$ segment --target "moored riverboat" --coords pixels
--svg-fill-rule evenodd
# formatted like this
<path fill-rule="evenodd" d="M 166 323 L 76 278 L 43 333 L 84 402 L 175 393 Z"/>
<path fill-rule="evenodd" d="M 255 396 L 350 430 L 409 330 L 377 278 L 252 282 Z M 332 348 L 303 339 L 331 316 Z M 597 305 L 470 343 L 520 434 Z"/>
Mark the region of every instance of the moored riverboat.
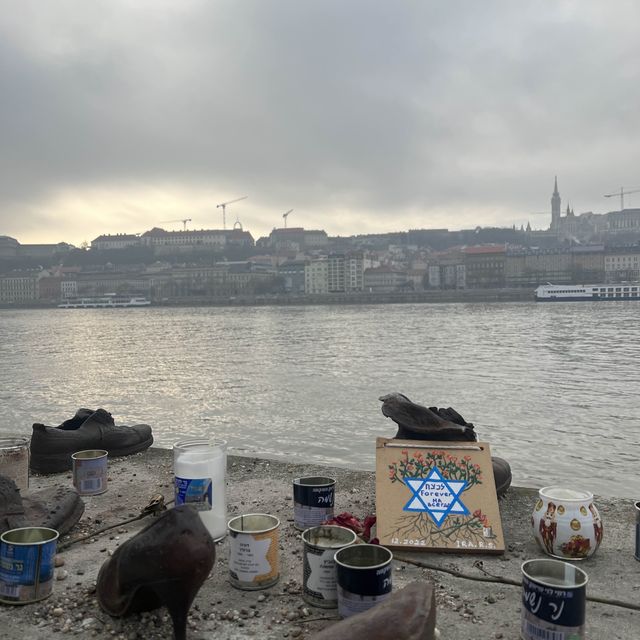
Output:
<path fill-rule="evenodd" d="M 548 284 L 537 287 L 535 291 L 535 300 L 539 302 L 590 301 L 617 300 L 640 300 L 640 283 L 636 282 L 634 283 L 598 284 L 592 285 L 556 285 Z"/>
<path fill-rule="evenodd" d="M 142 307 L 148 306 L 152 303 L 146 297 L 134 295 L 121 295 L 107 294 L 102 296 L 70 298 L 58 304 L 58 308 L 111 308 Z"/>

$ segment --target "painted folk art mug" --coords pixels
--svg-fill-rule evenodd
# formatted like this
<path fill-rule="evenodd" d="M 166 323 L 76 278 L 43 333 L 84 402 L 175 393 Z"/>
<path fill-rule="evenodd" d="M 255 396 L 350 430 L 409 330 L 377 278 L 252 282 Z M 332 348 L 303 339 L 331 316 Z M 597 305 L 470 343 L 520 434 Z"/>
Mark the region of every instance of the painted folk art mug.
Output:
<path fill-rule="evenodd" d="M 531 520 L 534 536 L 541 548 L 550 556 L 564 560 L 576 560 L 588 558 L 593 555 L 601 543 L 603 535 L 603 526 L 601 518 L 593 502 L 593 494 L 587 491 L 576 490 L 555 486 L 549 486 L 539 490 L 539 497 L 535 504 Z"/>

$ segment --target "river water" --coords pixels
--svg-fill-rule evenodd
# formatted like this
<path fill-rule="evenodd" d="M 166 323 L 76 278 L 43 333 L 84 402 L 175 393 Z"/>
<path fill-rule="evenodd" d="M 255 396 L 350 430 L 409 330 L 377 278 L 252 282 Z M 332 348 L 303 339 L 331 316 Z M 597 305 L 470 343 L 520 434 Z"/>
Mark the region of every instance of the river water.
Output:
<path fill-rule="evenodd" d="M 78 407 L 106 408 L 121 425 L 144 421 L 153 427 L 156 444 L 167 447 L 184 436 L 213 436 L 227 439 L 230 453 L 368 469 L 375 468 L 375 436 L 394 436 L 395 424 L 381 414 L 378 396 L 397 390 L 424 405 L 452 406 L 475 426 L 481 440 L 490 442 L 493 454 L 506 458 L 512 465 L 514 484 L 539 487 L 557 483 L 588 489 L 598 494 L 639 498 L 638 445 L 640 430 L 640 302 L 600 303 L 502 303 L 226 308 L 160 308 L 105 310 L 0 310 L 0 431 L 30 435 L 32 422 L 55 425 L 72 416 Z"/>

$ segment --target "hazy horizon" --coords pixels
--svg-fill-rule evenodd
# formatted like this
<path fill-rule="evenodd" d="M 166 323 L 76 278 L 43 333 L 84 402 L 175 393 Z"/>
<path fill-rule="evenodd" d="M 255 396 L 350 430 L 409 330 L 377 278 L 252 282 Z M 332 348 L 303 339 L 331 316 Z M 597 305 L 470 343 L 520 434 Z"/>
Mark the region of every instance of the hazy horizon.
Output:
<path fill-rule="evenodd" d="M 88 242 L 101 234 L 140 233 L 157 226 L 178 231 L 189 217 L 188 229 L 222 229 L 221 202 L 249 196 L 227 208 L 227 229 L 238 220 L 256 239 L 283 225 L 282 214 L 293 208 L 287 226 L 326 230 L 331 237 L 423 228 L 459 229 L 486 226 L 549 228 L 553 177 L 557 175 L 563 210 L 600 213 L 619 209 L 619 199 L 603 195 L 640 187 L 640 150 L 636 142 L 640 88 L 640 42 L 635 29 L 640 19 L 640 4 L 625 0 L 611 6 L 595 0 L 564 0 L 551 4 L 505 0 L 391 3 L 377 7 L 361 0 L 312 4 L 289 1 L 192 0 L 187 2 L 102 0 L 92 3 L 68 0 L 49 5 L 27 0 L 17 5 L 0 0 L 0 80 L 4 89 L 0 117 L 0 232 L 23 243 Z M 626 208 L 640 206 L 639 193 L 625 196 Z"/>

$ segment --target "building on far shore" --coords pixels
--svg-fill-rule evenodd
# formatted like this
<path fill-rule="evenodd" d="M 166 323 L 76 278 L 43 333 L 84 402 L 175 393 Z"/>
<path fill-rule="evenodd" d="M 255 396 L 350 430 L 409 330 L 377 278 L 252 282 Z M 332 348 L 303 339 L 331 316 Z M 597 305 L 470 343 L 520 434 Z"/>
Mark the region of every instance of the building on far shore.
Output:
<path fill-rule="evenodd" d="M 212 249 L 221 251 L 230 246 L 241 247 L 250 247 L 254 246 L 253 238 L 249 232 L 243 230 L 241 226 L 228 230 L 197 230 L 169 231 L 156 227 L 141 234 L 128 234 L 102 235 L 91 241 L 91 248 L 97 250 L 124 249 L 130 247 L 144 246 L 154 248 L 159 255 L 164 252 L 176 250 L 183 251 L 190 251 L 200 249 Z"/>

